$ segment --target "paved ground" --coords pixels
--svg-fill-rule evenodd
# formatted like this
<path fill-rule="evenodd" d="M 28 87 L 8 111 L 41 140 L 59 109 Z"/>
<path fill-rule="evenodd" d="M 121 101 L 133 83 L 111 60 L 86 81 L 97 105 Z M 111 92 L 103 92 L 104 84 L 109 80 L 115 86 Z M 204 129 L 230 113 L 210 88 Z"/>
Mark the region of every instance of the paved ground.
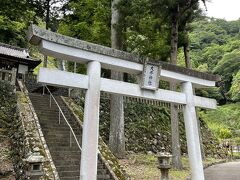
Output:
<path fill-rule="evenodd" d="M 236 162 L 231 162 L 220 164 L 215 165 L 208 168 L 204 170 L 205 176 L 205 180 L 240 180 L 240 161 Z"/>

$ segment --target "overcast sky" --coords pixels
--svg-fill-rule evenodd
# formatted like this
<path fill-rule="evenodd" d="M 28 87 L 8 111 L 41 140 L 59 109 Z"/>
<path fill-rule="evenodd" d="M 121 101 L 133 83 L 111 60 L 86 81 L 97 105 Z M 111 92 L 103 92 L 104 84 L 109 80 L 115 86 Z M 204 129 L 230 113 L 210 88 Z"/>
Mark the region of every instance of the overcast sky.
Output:
<path fill-rule="evenodd" d="M 208 2 L 206 3 L 207 7 L 207 13 L 206 11 L 207 16 L 212 17 L 225 19 L 229 21 L 234 20 L 236 20 L 240 18 L 240 0 L 210 0 L 212 2 Z"/>

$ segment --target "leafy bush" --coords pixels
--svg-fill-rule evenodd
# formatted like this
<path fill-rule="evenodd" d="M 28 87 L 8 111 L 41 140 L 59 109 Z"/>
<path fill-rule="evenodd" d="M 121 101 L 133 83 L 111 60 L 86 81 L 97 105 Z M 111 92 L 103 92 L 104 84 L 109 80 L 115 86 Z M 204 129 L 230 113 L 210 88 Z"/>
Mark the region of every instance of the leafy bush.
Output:
<path fill-rule="evenodd" d="M 219 133 L 219 137 L 222 139 L 225 139 L 233 137 L 232 136 L 232 134 L 230 130 L 226 128 L 221 128 L 223 129 L 220 129 Z"/>

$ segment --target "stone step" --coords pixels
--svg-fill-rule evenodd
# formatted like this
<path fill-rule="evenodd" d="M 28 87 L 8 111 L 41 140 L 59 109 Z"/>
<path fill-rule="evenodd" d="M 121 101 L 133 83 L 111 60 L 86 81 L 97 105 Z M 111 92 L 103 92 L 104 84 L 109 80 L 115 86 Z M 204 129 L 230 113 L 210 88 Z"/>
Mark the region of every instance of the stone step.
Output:
<path fill-rule="evenodd" d="M 65 139 L 61 138 L 57 139 L 55 138 L 51 138 L 53 139 L 46 139 L 47 143 L 52 144 L 54 143 L 61 144 L 61 143 L 68 144 L 70 143 L 70 138 Z M 82 140 L 77 138 L 77 142 L 76 141 L 75 138 L 71 138 L 71 143 L 73 144 L 75 144 L 78 142 L 81 146 L 81 142 Z"/>
<path fill-rule="evenodd" d="M 53 136 L 55 135 L 56 137 L 60 137 L 62 138 L 66 136 L 70 136 L 70 128 L 65 129 L 67 130 L 53 130 L 49 129 L 44 131 L 46 134 L 47 135 Z M 74 134 L 77 136 L 81 136 L 82 132 L 83 131 L 79 130 L 73 129 Z M 71 135 L 73 135 L 72 132 L 71 130 Z"/>
<path fill-rule="evenodd" d="M 106 169 L 105 165 L 98 161 L 98 169 Z"/>
<path fill-rule="evenodd" d="M 74 176 L 70 177 L 61 177 L 61 180 L 79 180 L 80 178 L 80 176 Z"/>
<path fill-rule="evenodd" d="M 30 99 L 32 103 L 32 104 L 36 104 L 37 106 L 35 107 L 40 108 L 47 108 L 47 107 L 52 109 L 53 108 L 59 109 L 58 108 L 58 107 L 56 103 L 54 102 L 56 101 L 51 101 L 51 108 L 50 105 L 50 101 L 48 100 L 36 100 Z M 60 107 L 60 108 L 65 109 L 67 110 L 68 108 L 69 107 L 65 106 L 66 105 L 60 102 L 57 102 Z"/>
<path fill-rule="evenodd" d="M 58 109 L 58 107 L 55 102 L 51 102 L 51 107 L 50 105 L 50 101 L 42 102 L 44 101 L 38 100 L 33 100 L 31 99 L 32 104 L 35 105 L 33 104 L 37 105 L 36 108 L 39 109 L 45 109 L 49 108 L 49 110 L 54 109 Z M 62 105 L 59 104 L 59 105 L 61 108 L 65 108 L 66 107 L 61 107 Z"/>
<path fill-rule="evenodd" d="M 64 137 L 60 138 L 55 136 L 53 136 L 45 138 L 45 140 L 51 143 L 52 142 L 60 143 L 61 142 L 65 142 L 69 143 L 70 142 L 70 138 L 66 138 Z M 76 137 L 79 143 L 80 142 L 82 141 L 82 137 L 80 136 L 76 136 Z M 75 142 L 75 140 L 76 139 L 72 138 L 72 142 Z"/>
<path fill-rule="evenodd" d="M 80 152 L 79 148 L 77 146 L 71 147 L 64 147 L 66 146 L 62 147 L 56 147 L 48 146 L 51 154 L 51 151 L 79 151 Z"/>
<path fill-rule="evenodd" d="M 60 166 L 67 165 L 72 165 L 76 166 L 80 164 L 80 161 L 78 160 L 65 160 L 67 161 L 61 160 L 55 160 L 53 159 L 55 165 L 58 166 L 56 165 Z"/>
<path fill-rule="evenodd" d="M 47 105 L 49 107 L 50 106 L 50 102 L 49 98 L 47 99 L 43 99 L 39 98 L 39 99 L 30 98 L 30 99 L 33 104 L 37 104 L 39 108 L 40 107 L 43 105 Z M 56 102 L 51 99 L 51 106 L 57 107 Z M 59 101 L 57 101 L 58 104 L 63 107 L 65 107 L 67 106 L 64 106 L 63 101 L 62 103 L 60 99 Z"/>
<path fill-rule="evenodd" d="M 61 147 L 70 147 L 70 142 L 68 141 L 60 142 L 62 141 L 57 141 L 56 143 L 57 145 L 61 145 Z M 52 148 L 54 144 L 55 147 L 54 142 L 55 141 L 47 141 L 47 145 L 50 147 L 51 146 Z M 76 142 L 77 141 L 73 140 L 72 141 L 71 147 L 78 147 Z M 80 144 L 79 142 L 80 148 L 82 146 L 81 142 Z"/>
<path fill-rule="evenodd" d="M 67 131 L 43 131 L 44 136 L 48 136 L 52 138 L 55 138 L 53 137 L 60 139 L 67 139 L 69 138 L 70 140 L 70 132 L 69 130 Z M 78 137 L 79 137 L 81 133 L 80 132 L 76 132 L 75 130 L 74 134 Z M 73 139 L 73 136 L 71 133 L 72 137 Z"/>
<path fill-rule="evenodd" d="M 66 171 L 63 169 L 59 174 L 60 177 L 65 177 L 78 176 L 80 173 L 80 169 L 79 169 L 75 168 L 77 169 L 72 169 L 68 171 Z M 103 169 L 98 169 L 97 172 L 98 179 L 99 177 L 104 178 L 102 177 L 107 178 L 109 179 L 110 177 L 111 176 L 107 175 L 107 170 Z M 78 167 L 80 168 L 80 166 L 75 166 Z"/>
<path fill-rule="evenodd" d="M 51 113 L 47 114 L 49 113 L 44 113 L 46 114 L 38 115 L 38 119 L 40 119 L 44 122 L 48 123 L 49 121 L 52 122 L 50 121 L 55 120 L 57 121 L 54 121 L 58 123 L 59 119 L 59 114 L 57 113 L 58 114 Z M 76 124 L 76 121 L 73 120 L 73 118 L 67 115 L 65 115 L 66 120 L 70 123 L 75 124 Z M 62 122 L 64 123 L 66 122 L 62 115 L 61 113 L 60 118 L 60 126 Z M 38 114 L 37 111 L 36 113 Z"/>
<path fill-rule="evenodd" d="M 66 121 L 65 120 L 61 115 L 60 120 L 60 124 L 59 123 L 59 119 L 58 115 L 56 116 L 52 116 L 52 118 L 50 114 L 48 117 L 47 113 L 46 115 L 39 115 L 38 118 L 39 119 L 42 121 L 42 124 L 45 124 L 43 123 L 48 124 L 48 122 L 51 126 L 51 122 L 56 123 L 60 125 L 63 124 L 61 123 L 66 124 Z M 76 122 L 72 120 L 73 119 L 65 116 L 67 121 L 71 124 L 75 124 L 79 126 L 77 127 L 80 127 L 79 123 Z"/>
<path fill-rule="evenodd" d="M 64 172 L 69 171 L 80 171 L 80 163 L 79 165 L 75 165 L 69 164 L 71 165 L 66 164 L 64 165 L 59 165 L 61 166 L 57 165 L 59 166 L 56 165 L 57 170 L 62 171 L 60 172 L 66 171 Z M 107 169 L 103 168 L 101 168 L 98 164 L 98 168 L 97 173 L 100 174 L 107 174 Z"/>
<path fill-rule="evenodd" d="M 59 125 L 59 120 L 58 118 L 52 119 L 54 118 L 50 119 L 43 119 L 41 116 L 39 119 L 40 125 L 44 126 L 41 128 L 50 127 L 56 127 L 54 128 L 61 127 L 68 127 L 68 126 L 65 120 L 64 119 L 60 119 L 60 123 Z M 82 129 L 82 127 L 77 123 L 75 123 L 71 120 L 67 119 L 67 120 L 71 127 L 72 126 L 76 128 Z"/>
<path fill-rule="evenodd" d="M 52 139 L 56 138 L 57 139 L 61 139 L 63 141 L 69 141 L 70 139 L 70 131 L 60 131 L 62 132 L 54 131 L 50 132 L 50 131 L 47 132 L 43 131 L 44 136 L 47 136 Z M 80 138 L 77 138 L 78 142 L 82 141 L 81 140 L 80 133 L 76 132 L 73 133 L 78 137 Z M 74 140 L 76 139 L 74 138 L 72 132 L 71 135 L 71 139 Z"/>
<path fill-rule="evenodd" d="M 63 142 L 58 142 L 60 143 L 56 142 L 47 142 L 47 145 L 51 147 L 55 146 L 66 147 L 70 147 L 70 143 L 65 141 Z M 71 147 L 78 147 L 76 143 L 74 142 L 72 142 Z M 81 147 L 81 144 L 80 145 Z"/>
<path fill-rule="evenodd" d="M 36 95 L 38 96 L 33 95 L 29 95 L 30 99 L 34 101 L 38 101 L 37 100 L 45 102 L 43 101 L 49 101 L 49 98 L 51 97 L 47 96 L 41 96 L 43 95 L 40 96 Z"/>
<path fill-rule="evenodd" d="M 45 134 L 49 137 L 44 139 L 50 143 L 70 143 L 70 139 L 71 138 L 71 142 L 74 143 L 76 143 L 76 141 L 74 137 L 72 135 L 70 138 L 70 135 L 69 133 L 65 134 L 64 133 L 62 134 Z M 78 134 L 77 136 L 77 142 L 81 142 L 82 140 L 80 136 Z"/>
<path fill-rule="evenodd" d="M 75 176 L 79 176 L 80 172 L 80 170 L 76 171 L 61 171 L 59 174 L 60 177 L 68 177 Z"/>
<path fill-rule="evenodd" d="M 47 109 L 41 108 L 36 108 L 35 110 L 37 114 L 38 112 L 38 116 L 46 117 L 46 115 L 52 117 L 54 116 L 58 117 L 59 115 L 59 110 L 58 108 L 54 108 L 53 110 L 53 108 L 49 109 L 45 108 Z M 64 109 L 61 108 L 62 111 L 65 116 L 65 117 L 72 118 L 73 118 L 70 113 L 66 113 Z M 62 116 L 61 112 L 60 115 Z"/>
<path fill-rule="evenodd" d="M 47 114 L 49 116 L 53 116 L 53 115 L 58 117 L 59 113 L 59 109 L 56 107 L 57 108 L 52 108 L 45 106 L 47 107 L 41 107 L 35 108 L 36 114 L 37 112 L 39 116 L 43 116 Z M 65 116 L 69 116 L 70 118 L 70 114 L 66 113 L 67 110 L 65 110 L 61 108 L 61 109 Z M 62 114 L 61 115 L 62 117 Z"/>
<path fill-rule="evenodd" d="M 76 166 L 71 165 L 59 166 L 56 165 L 56 167 L 59 172 L 66 171 L 71 171 L 76 170 L 80 171 L 80 165 L 74 165 Z"/>
<path fill-rule="evenodd" d="M 65 133 L 66 131 L 69 132 L 70 130 L 70 128 L 71 127 L 73 131 L 76 135 L 77 132 L 78 135 L 82 134 L 82 129 L 75 125 L 73 125 L 69 123 L 70 124 L 70 127 L 68 125 L 65 124 L 65 126 L 63 123 L 62 127 L 59 127 L 58 124 L 55 125 L 53 122 L 53 124 L 49 124 L 49 125 L 43 122 L 40 122 L 40 124 L 44 132 L 49 133 L 53 132 L 58 133 L 58 132 L 61 133 L 59 132 Z M 56 127 L 57 125 L 58 127 Z"/>
<path fill-rule="evenodd" d="M 99 175 L 103 175 L 108 173 L 107 170 L 108 169 L 100 169 L 98 166 L 97 173 Z"/>
<path fill-rule="evenodd" d="M 45 130 L 43 131 L 47 132 L 51 131 L 58 132 L 70 131 L 70 127 L 67 125 L 58 126 L 60 125 L 58 123 L 57 125 L 53 127 L 54 126 L 50 126 L 46 124 L 44 124 L 40 126 Z M 72 127 L 72 129 L 74 132 L 78 132 L 80 133 L 82 132 L 80 128 L 76 127 Z M 71 127 L 71 124 L 70 125 Z M 59 127 L 56 127 L 57 126 Z"/>
<path fill-rule="evenodd" d="M 78 159 L 80 162 L 81 157 L 81 153 L 78 153 L 74 154 L 76 153 L 72 154 L 65 154 L 64 157 L 61 153 L 59 154 L 52 154 L 52 157 L 56 159 L 58 158 L 59 159 L 65 159 L 63 160 L 70 159 Z"/>
<path fill-rule="evenodd" d="M 105 175 L 99 174 L 98 176 L 97 174 L 97 179 L 100 180 L 106 180 L 111 179 L 110 175 L 106 175 L 105 173 Z"/>
<path fill-rule="evenodd" d="M 51 112 L 53 113 L 49 113 L 39 114 L 37 110 L 36 113 L 38 114 L 38 118 L 41 119 L 42 119 L 47 121 L 53 119 L 57 119 L 57 120 L 59 119 L 59 115 L 58 111 L 57 113 Z M 69 121 L 72 122 L 76 122 L 72 119 L 74 118 L 66 114 L 64 114 L 65 118 Z M 63 116 L 62 115 L 61 113 L 60 115 L 60 120 L 64 120 Z"/>
<path fill-rule="evenodd" d="M 53 112 L 54 112 L 58 113 L 59 109 L 57 106 L 51 106 L 51 108 L 48 104 L 45 104 L 41 105 L 37 105 L 38 107 L 34 109 L 40 113 Z M 67 113 L 71 114 L 68 112 L 67 111 L 69 110 L 67 108 L 63 107 L 60 105 L 60 109 L 64 112 Z"/>
<path fill-rule="evenodd" d="M 79 150 L 74 150 L 62 151 L 54 150 L 56 151 L 51 151 L 51 155 L 52 153 L 56 154 L 60 154 L 59 153 L 64 155 L 70 153 L 74 154 L 77 153 L 81 153 L 81 151 Z"/>
<path fill-rule="evenodd" d="M 40 124 L 42 128 L 46 128 L 50 127 L 59 128 L 66 127 L 68 126 L 66 122 L 64 121 L 66 120 L 60 121 L 60 123 L 59 125 L 58 119 L 51 120 L 51 118 L 48 122 L 46 119 L 40 118 L 41 121 Z M 69 120 L 68 122 L 70 123 Z"/>
<path fill-rule="evenodd" d="M 31 100 L 36 101 L 49 102 L 50 101 L 50 97 L 48 96 L 33 96 L 31 95 L 29 96 Z M 55 96 L 54 98 L 55 98 L 58 103 L 63 103 L 61 98 Z M 54 102 L 55 102 L 52 97 L 51 96 L 51 101 Z"/>
<path fill-rule="evenodd" d="M 39 115 L 49 114 L 50 115 L 54 113 L 54 115 L 58 115 L 59 111 L 59 109 L 56 105 L 56 107 L 50 107 L 47 105 L 43 106 L 40 106 L 37 108 L 34 109 L 38 112 L 38 116 Z"/>
<path fill-rule="evenodd" d="M 111 180 L 110 176 L 108 175 L 104 176 L 97 176 L 97 180 Z M 79 176 L 74 176 L 76 177 L 62 177 L 61 180 L 79 180 Z"/>

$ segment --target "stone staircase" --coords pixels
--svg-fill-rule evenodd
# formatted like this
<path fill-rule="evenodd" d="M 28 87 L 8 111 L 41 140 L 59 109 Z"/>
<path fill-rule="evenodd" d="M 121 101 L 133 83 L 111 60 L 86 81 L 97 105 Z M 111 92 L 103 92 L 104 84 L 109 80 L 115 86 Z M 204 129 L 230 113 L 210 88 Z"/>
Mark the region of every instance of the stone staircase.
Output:
<path fill-rule="evenodd" d="M 48 147 L 54 163 L 57 169 L 59 176 L 61 180 L 79 180 L 80 170 L 80 162 L 81 152 L 78 147 L 72 135 L 71 142 L 71 148 L 70 145 L 70 130 L 62 116 L 61 118 L 61 122 L 59 125 L 59 111 L 57 106 L 53 100 L 50 109 L 49 100 L 49 95 L 44 95 L 32 93 L 29 96 L 37 115 Z M 73 129 L 76 136 L 79 141 L 81 147 L 82 131 L 80 126 L 73 115 L 60 97 L 57 96 L 55 97 L 63 112 L 66 118 Z M 114 179 L 100 158 L 98 158 L 98 163 L 97 180 L 110 180 Z"/>

